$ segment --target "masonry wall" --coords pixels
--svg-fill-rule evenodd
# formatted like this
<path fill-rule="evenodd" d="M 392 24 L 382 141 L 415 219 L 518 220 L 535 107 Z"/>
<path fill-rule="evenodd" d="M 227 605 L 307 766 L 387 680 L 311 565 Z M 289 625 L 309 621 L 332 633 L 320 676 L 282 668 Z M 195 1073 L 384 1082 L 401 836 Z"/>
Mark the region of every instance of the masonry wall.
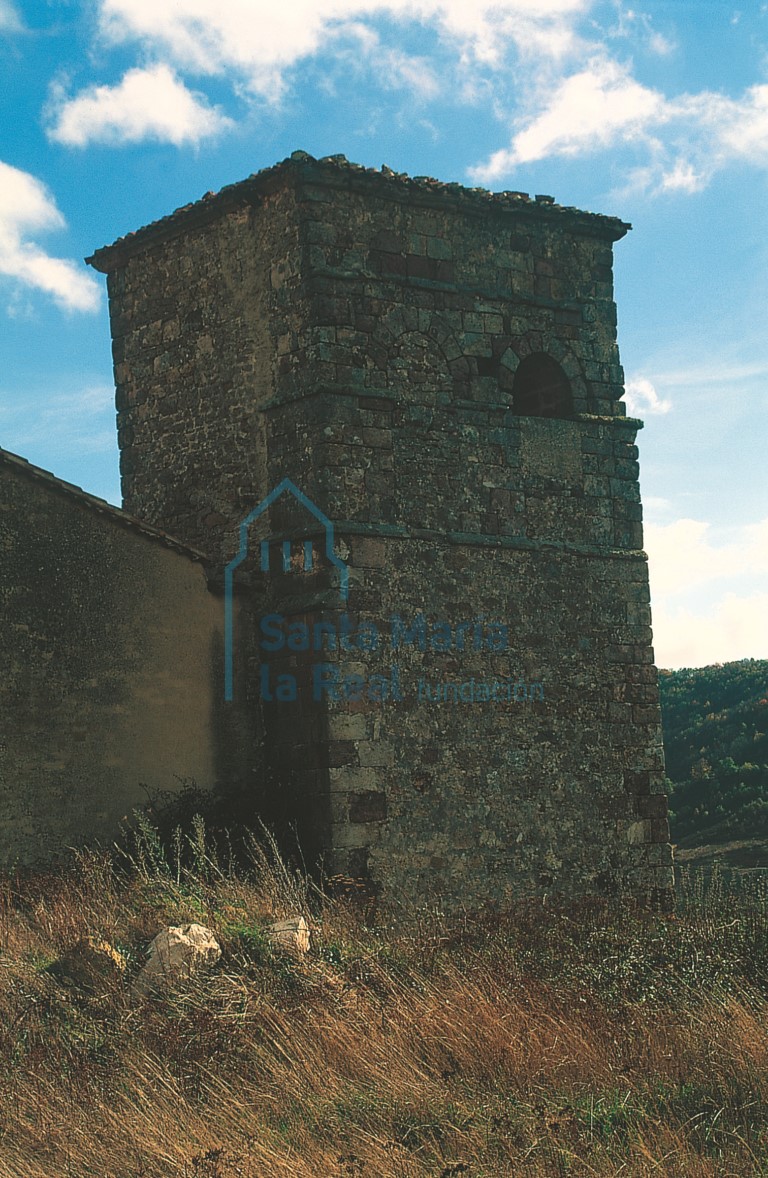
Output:
<path fill-rule="evenodd" d="M 3 669 L 0 686 L 0 864 L 9 865 L 49 860 L 69 847 L 100 840 L 109 844 L 134 808 L 148 802 L 148 791 L 177 791 L 183 779 L 194 779 L 202 789 L 226 776 L 246 773 L 241 716 L 221 718 L 222 602 L 208 591 L 203 565 L 182 552 L 117 520 L 113 512 L 96 510 L 84 499 L 61 490 L 53 479 L 39 479 L 12 462 L 0 458 L 0 652 Z"/>
<path fill-rule="evenodd" d="M 671 882 L 658 694 L 651 642 L 647 565 L 643 551 L 635 423 L 624 415 L 611 276 L 612 245 L 627 226 L 512 194 L 497 199 L 461 189 L 300 159 L 273 170 L 249 192 L 248 208 L 222 207 L 219 219 L 154 240 L 151 234 L 106 261 L 117 328 L 124 458 L 132 504 L 189 540 L 231 556 L 236 522 L 272 487 L 288 477 L 331 517 L 350 570 L 349 614 L 372 623 L 383 638 L 376 651 L 248 652 L 250 703 L 265 715 L 267 761 L 273 795 L 332 873 L 362 877 L 390 899 L 440 898 L 447 906 L 505 900 L 525 892 L 631 892 L 646 897 L 668 892 Z M 256 620 L 277 607 L 287 619 L 341 618 L 342 608 L 315 572 L 303 579 L 250 576 L 240 589 Z M 515 412 L 515 377 L 526 358 L 543 353 L 558 363 L 574 400 L 563 421 Z M 162 337 L 166 313 L 179 305 L 188 327 L 163 363 L 164 398 L 178 396 L 178 416 L 166 416 L 159 391 L 149 397 L 144 323 Z M 413 641 L 392 649 L 392 616 L 449 626 L 448 647 Z M 196 348 L 195 300 L 202 301 L 204 326 L 216 315 L 215 375 L 183 365 Z M 456 628 L 479 620 L 507 626 L 505 649 L 459 649 Z M 270 675 L 294 673 L 303 686 L 294 702 L 258 699 L 263 665 Z M 262 522 L 262 535 L 301 535 L 297 512 L 283 501 Z M 313 698 L 312 679 L 318 659 L 357 687 Z M 511 698 L 466 699 L 471 683 L 523 683 Z M 392 686 L 386 698 L 373 698 L 367 686 L 375 675 Z M 180 277 L 190 258 L 203 283 L 185 288 Z M 178 477 L 162 492 L 162 471 L 190 472 L 193 453 L 195 478 Z M 232 304 L 232 274 L 241 275 L 242 303 Z M 260 324 L 258 356 L 244 322 Z M 242 431 L 239 449 L 232 450 L 233 422 Z M 202 513 L 216 500 L 220 515 Z"/>
<path fill-rule="evenodd" d="M 293 190 L 281 188 L 255 203 L 249 201 L 154 245 L 150 253 L 127 258 L 125 265 L 110 271 L 108 279 L 124 508 L 213 555 L 225 558 L 236 544 L 235 526 L 268 490 L 266 419 L 262 410 L 274 394 L 276 364 L 283 346 L 275 322 L 275 310 L 285 304 L 298 321 L 306 318 Z"/>
<path fill-rule="evenodd" d="M 635 437 L 639 423 L 625 418 L 611 278 L 612 241 L 625 227 L 570 218 L 544 205 L 485 211 L 476 199 L 414 191 L 373 195 L 330 182 L 302 188 L 300 206 L 314 325 L 283 364 L 290 391 L 270 412 L 269 450 L 275 478 L 290 471 L 322 504 L 349 545 L 352 608 L 373 621 L 382 639 L 378 652 L 338 656 L 341 674 L 391 682 L 394 667 L 401 698 L 370 699 L 368 685 L 353 700 L 327 699 L 331 871 L 368 877 L 378 890 L 408 902 L 438 895 L 446 905 L 506 900 L 523 892 L 630 892 L 648 897 L 668 891 L 671 880 L 656 673 L 653 662 Z M 542 351 L 558 362 L 569 380 L 575 412 L 568 421 L 518 415 L 512 409 L 515 372 L 526 357 Z M 450 650 L 422 649 L 419 639 L 392 649 L 392 619 L 450 625 Z M 477 620 L 502 622 L 509 630 L 504 651 L 461 649 L 459 626 Z M 294 437 L 310 430 L 312 463 L 297 461 Z M 511 684 L 512 701 L 461 698 Z"/>
<path fill-rule="evenodd" d="M 660 791 L 663 766 L 656 711 L 656 677 L 650 654 L 630 620 L 633 599 L 643 601 L 647 590 L 643 564 L 560 550 L 544 553 L 468 541 L 448 547 L 413 539 L 353 546 L 369 594 L 377 598 L 381 651 L 341 658 L 341 673 L 362 675 L 364 687 L 350 677 L 353 695 L 329 705 L 333 863 L 341 874 L 366 874 L 388 894 L 414 902 L 436 894 L 447 904 L 504 901 L 531 892 L 575 894 L 626 891 L 648 895 L 669 886 L 666 802 Z M 391 616 L 402 615 L 415 638 L 393 649 Z M 483 641 L 496 620 L 508 627 L 508 642 L 501 651 Z M 383 703 L 369 697 L 376 672 L 393 684 Z M 445 650 L 444 618 L 451 619 L 450 644 Z M 421 633 L 413 624 L 422 609 L 426 624 Z M 473 649 L 475 622 L 483 645 Z M 461 621 L 471 623 L 462 644 Z"/>

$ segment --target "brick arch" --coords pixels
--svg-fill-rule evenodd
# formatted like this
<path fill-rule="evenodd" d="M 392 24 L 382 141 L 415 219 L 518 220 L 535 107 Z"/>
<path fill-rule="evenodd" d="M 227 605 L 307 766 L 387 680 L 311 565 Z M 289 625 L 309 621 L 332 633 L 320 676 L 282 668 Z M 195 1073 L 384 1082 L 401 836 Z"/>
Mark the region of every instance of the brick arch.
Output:
<path fill-rule="evenodd" d="M 439 312 L 409 307 L 398 307 L 381 319 L 374 334 L 377 339 L 383 339 L 385 334 L 393 341 L 405 333 L 418 332 L 430 337 L 443 351 L 447 362 L 461 354 L 455 331 L 447 320 Z"/>
<path fill-rule="evenodd" d="M 501 390 L 511 396 L 514 381 L 514 377 L 521 360 L 521 354 L 510 345 L 503 353 L 500 358 L 499 367 L 499 385 Z"/>
<path fill-rule="evenodd" d="M 591 400 L 588 384 L 585 379 L 582 365 L 571 349 L 556 339 L 549 341 L 546 349 L 541 347 L 540 338 L 532 340 L 527 337 L 522 337 L 508 347 L 500 358 L 499 373 L 499 386 L 508 397 L 512 397 L 516 373 L 521 362 L 535 353 L 545 353 L 558 363 L 569 381 L 573 405 L 572 413 L 589 412 Z"/>
<path fill-rule="evenodd" d="M 583 365 L 571 349 L 561 344 L 557 350 L 553 347 L 550 354 L 557 360 L 570 382 L 573 401 L 573 413 L 580 413 L 594 411 L 592 407 L 593 399 L 590 394 L 589 385 L 585 378 Z"/>
<path fill-rule="evenodd" d="M 436 312 L 408 307 L 397 307 L 379 320 L 372 335 L 369 351 L 370 363 L 378 372 L 378 379 L 393 389 L 403 388 L 403 378 L 396 375 L 409 365 L 416 379 L 411 383 L 414 389 L 423 386 L 450 395 L 455 377 L 454 367 L 461 359 L 461 351 L 455 333 L 448 322 Z"/>

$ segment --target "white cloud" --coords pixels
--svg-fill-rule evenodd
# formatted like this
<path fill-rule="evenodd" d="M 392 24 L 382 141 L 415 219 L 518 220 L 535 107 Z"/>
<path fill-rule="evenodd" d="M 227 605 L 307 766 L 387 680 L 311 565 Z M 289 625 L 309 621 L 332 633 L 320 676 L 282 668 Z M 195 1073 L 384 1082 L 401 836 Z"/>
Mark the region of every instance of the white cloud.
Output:
<path fill-rule="evenodd" d="M 659 32 L 651 32 L 648 43 L 650 51 L 659 56 L 668 56 L 675 52 L 676 48 L 676 43 Z"/>
<path fill-rule="evenodd" d="M 672 501 L 662 496 L 643 495 L 643 504 L 646 511 L 651 511 L 661 513 L 666 513 L 670 511 L 672 507 Z"/>
<path fill-rule="evenodd" d="M 669 608 L 663 603 L 653 608 L 654 651 L 657 665 L 668 669 L 703 666 L 746 658 L 768 658 L 768 593 L 759 593 L 743 596 L 729 593 L 711 609 L 698 611 L 687 607 Z"/>
<path fill-rule="evenodd" d="M 14 4 L 9 0 L 0 0 L 0 32 L 18 32 L 22 30 L 23 24 L 20 16 Z"/>
<path fill-rule="evenodd" d="M 573 155 L 608 147 L 618 140 L 625 142 L 645 135 L 648 126 L 662 117 L 665 102 L 661 94 L 636 82 L 625 68 L 610 60 L 595 59 L 583 70 L 563 80 L 556 89 L 545 109 L 529 121 L 513 138 L 511 148 L 496 152 L 485 165 L 473 169 L 472 175 L 484 182 L 492 182 L 519 165 L 555 155 Z"/>
<path fill-rule="evenodd" d="M 625 388 L 625 400 L 629 416 L 660 415 L 668 413 L 672 407 L 672 403 L 659 397 L 655 387 L 649 379 L 639 377 L 627 380 Z"/>
<path fill-rule="evenodd" d="M 427 59 L 415 58 L 390 50 L 383 53 L 380 60 L 380 72 L 387 85 L 406 89 L 424 99 L 432 99 L 438 96 L 440 88 L 437 78 Z"/>
<path fill-rule="evenodd" d="M 431 23 L 480 61 L 499 63 L 504 42 L 512 40 L 523 46 L 537 39 L 538 51 L 561 52 L 571 41 L 571 19 L 589 8 L 593 0 L 476 0 L 469 4 L 464 0 L 296 0 L 277 6 L 270 0 L 178 0 L 169 5 L 152 0 L 100 0 L 100 28 L 105 41 L 118 44 L 134 41 L 184 70 L 201 75 L 238 75 L 254 92 L 268 99 L 279 98 L 284 86 L 284 71 L 299 61 L 327 49 L 350 23 L 387 18 L 396 23 Z"/>
<path fill-rule="evenodd" d="M 424 103 L 444 99 L 485 105 L 491 117 L 507 117 L 511 128 L 508 142 L 469 172 L 476 181 L 494 184 L 522 166 L 553 157 L 571 157 L 609 151 L 620 155 L 621 173 L 632 190 L 681 198 L 702 190 L 717 172 L 735 162 L 768 168 L 768 84 L 755 85 L 735 97 L 708 91 L 672 96 L 638 78 L 630 56 L 620 62 L 612 54 L 617 43 L 634 52 L 639 62 L 670 55 L 676 47 L 670 37 L 656 30 L 647 14 L 617 5 L 618 23 L 599 25 L 597 0 L 296 0 L 276 6 L 272 0 L 182 0 L 95 0 L 101 46 L 135 47 L 142 61 L 115 86 L 92 86 L 71 98 L 56 94 L 49 136 L 68 145 L 135 142 L 149 137 L 177 144 L 200 142 L 232 125 L 231 120 L 182 78 L 223 78 L 238 102 L 281 102 L 297 66 L 311 58 L 342 71 L 350 60 L 380 86 L 405 90 Z M 432 49 L 415 55 L 406 50 L 401 34 L 416 29 L 432 36 Z"/>
<path fill-rule="evenodd" d="M 693 193 L 704 189 L 719 171 L 737 164 L 766 168 L 768 164 L 768 83 L 749 87 L 739 98 L 708 91 L 692 95 L 684 95 L 666 101 L 662 121 L 667 124 L 666 140 L 642 185 L 652 191 Z"/>
<path fill-rule="evenodd" d="M 68 98 L 59 90 L 54 91 L 48 112 L 52 122 L 48 130 L 49 138 L 67 145 L 82 147 L 91 142 L 122 144 L 148 139 L 170 142 L 178 146 L 185 143 L 195 144 L 230 127 L 233 122 L 217 110 L 210 107 L 202 97 L 190 92 L 167 65 L 159 64 L 150 68 L 129 70 L 117 86 L 91 86 L 73 98 Z"/>
<path fill-rule="evenodd" d="M 385 89 L 407 89 L 419 99 L 428 100 L 438 97 L 440 91 L 440 83 L 433 64 L 426 56 L 416 57 L 386 45 L 377 31 L 362 22 L 351 22 L 343 27 L 343 35 L 334 47 L 334 55 L 343 85 L 349 85 L 352 77 L 362 79 L 373 75 Z M 334 79 L 326 75 L 318 82 L 324 91 L 335 96 L 338 92 Z M 409 107 L 409 116 L 414 114 Z"/>
<path fill-rule="evenodd" d="M 680 104 L 683 112 L 689 111 L 701 126 L 709 130 L 722 159 L 737 158 L 768 164 L 768 84 L 751 86 L 740 100 L 713 93 L 704 93 Z"/>
<path fill-rule="evenodd" d="M 646 162 L 624 170 L 628 181 L 622 194 L 631 189 L 651 193 L 693 194 L 705 188 L 717 172 L 736 163 L 768 168 L 768 84 L 753 85 L 736 97 L 711 91 L 668 96 L 637 81 L 630 64 L 620 64 L 608 55 L 608 44 L 591 44 L 592 57 L 585 68 L 559 79 L 546 76 L 528 100 L 527 107 L 520 108 L 513 114 L 511 143 L 471 170 L 470 175 L 484 183 L 493 183 L 525 164 L 557 156 L 581 156 L 608 149 L 641 148 Z M 670 52 L 675 47 L 652 37 L 651 46 L 657 53 Z"/>
<path fill-rule="evenodd" d="M 668 388 L 680 388 L 690 390 L 699 390 L 703 386 L 718 386 L 722 389 L 734 390 L 738 387 L 759 378 L 763 381 L 768 377 L 768 363 L 764 360 L 757 360 L 749 362 L 725 359 L 720 355 L 705 358 L 698 367 L 687 367 L 665 370 L 656 374 L 656 379 Z M 751 345 L 756 349 L 763 341 L 762 337 Z"/>
<path fill-rule="evenodd" d="M 464 3 L 460 0 L 447 0 L 428 5 L 434 19 L 456 38 L 476 61 L 497 67 L 505 66 L 505 48 L 512 43 L 524 59 L 560 61 L 579 50 L 583 44 L 575 28 L 575 18 L 591 8 L 595 0 L 575 0 L 571 2 L 531 2 L 508 0 L 497 3 L 480 0 L 473 4 Z"/>
<path fill-rule="evenodd" d="M 741 576 L 755 569 L 755 558 L 768 570 L 768 548 L 763 555 L 755 551 L 754 539 L 746 528 L 740 530 L 725 544 L 715 544 L 710 537 L 710 526 L 707 522 L 684 518 L 665 525 L 646 525 L 644 529 L 644 541 L 650 562 L 651 584 L 654 595 L 665 597 L 704 586 L 731 576 Z"/>
<path fill-rule="evenodd" d="M 32 450 L 47 450 L 53 439 L 57 455 L 109 453 L 116 449 L 116 435 L 114 425 L 114 388 L 103 384 L 89 384 L 68 392 L 46 392 L 45 397 L 35 397 L 33 402 L 30 394 L 4 390 L 0 410 L 0 423 L 4 448 L 26 455 Z"/>
<path fill-rule="evenodd" d="M 730 529 L 719 544 L 714 541 L 709 523 L 681 518 L 667 525 L 645 525 L 645 545 L 648 552 L 652 596 L 654 643 L 657 664 L 665 667 L 696 666 L 748 657 L 768 658 L 768 595 L 761 588 L 768 577 L 768 520 Z"/>
<path fill-rule="evenodd" d="M 32 175 L 0 161 L 0 273 L 25 287 L 40 290 L 50 295 L 66 310 L 93 311 L 100 305 L 100 288 L 97 282 L 74 262 L 49 256 L 30 236 L 65 227 L 65 221 L 52 195 L 41 181 Z"/>
<path fill-rule="evenodd" d="M 678 158 L 669 170 L 662 175 L 659 187 L 661 191 L 680 191 L 690 193 L 698 191 L 705 187 L 709 178 L 705 173 L 697 171 L 690 162 Z"/>

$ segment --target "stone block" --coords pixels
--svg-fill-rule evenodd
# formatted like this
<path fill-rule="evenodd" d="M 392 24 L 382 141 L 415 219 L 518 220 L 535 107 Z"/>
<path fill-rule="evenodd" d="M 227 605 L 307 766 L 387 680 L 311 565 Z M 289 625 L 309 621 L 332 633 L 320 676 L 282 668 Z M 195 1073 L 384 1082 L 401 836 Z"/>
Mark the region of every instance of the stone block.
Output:
<path fill-rule="evenodd" d="M 277 947 L 292 954 L 300 956 L 308 952 L 310 948 L 310 931 L 309 926 L 305 918 L 299 915 L 275 922 L 267 927 L 267 934 L 271 942 Z"/>
<path fill-rule="evenodd" d="M 221 949 L 211 930 L 197 923 L 191 923 L 180 926 L 170 926 L 158 933 L 151 943 L 149 949 L 149 958 L 134 982 L 134 990 L 137 994 L 144 995 L 170 987 L 180 981 L 188 978 L 202 968 L 214 965 L 221 956 Z"/>
<path fill-rule="evenodd" d="M 387 816 L 387 801 L 385 792 L 368 790 L 363 792 L 349 794 L 349 822 L 354 823 L 367 823 L 383 821 Z"/>

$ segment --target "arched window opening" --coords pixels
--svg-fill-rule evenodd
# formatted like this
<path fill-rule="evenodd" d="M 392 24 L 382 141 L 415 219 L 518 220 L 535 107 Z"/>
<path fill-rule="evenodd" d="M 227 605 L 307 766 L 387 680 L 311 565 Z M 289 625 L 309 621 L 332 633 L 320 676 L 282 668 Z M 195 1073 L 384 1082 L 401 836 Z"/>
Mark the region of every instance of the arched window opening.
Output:
<path fill-rule="evenodd" d="M 517 368 L 513 386 L 513 409 L 518 415 L 557 418 L 570 417 L 573 413 L 573 400 L 570 383 L 560 365 L 546 353 L 534 353 L 523 359 Z"/>

